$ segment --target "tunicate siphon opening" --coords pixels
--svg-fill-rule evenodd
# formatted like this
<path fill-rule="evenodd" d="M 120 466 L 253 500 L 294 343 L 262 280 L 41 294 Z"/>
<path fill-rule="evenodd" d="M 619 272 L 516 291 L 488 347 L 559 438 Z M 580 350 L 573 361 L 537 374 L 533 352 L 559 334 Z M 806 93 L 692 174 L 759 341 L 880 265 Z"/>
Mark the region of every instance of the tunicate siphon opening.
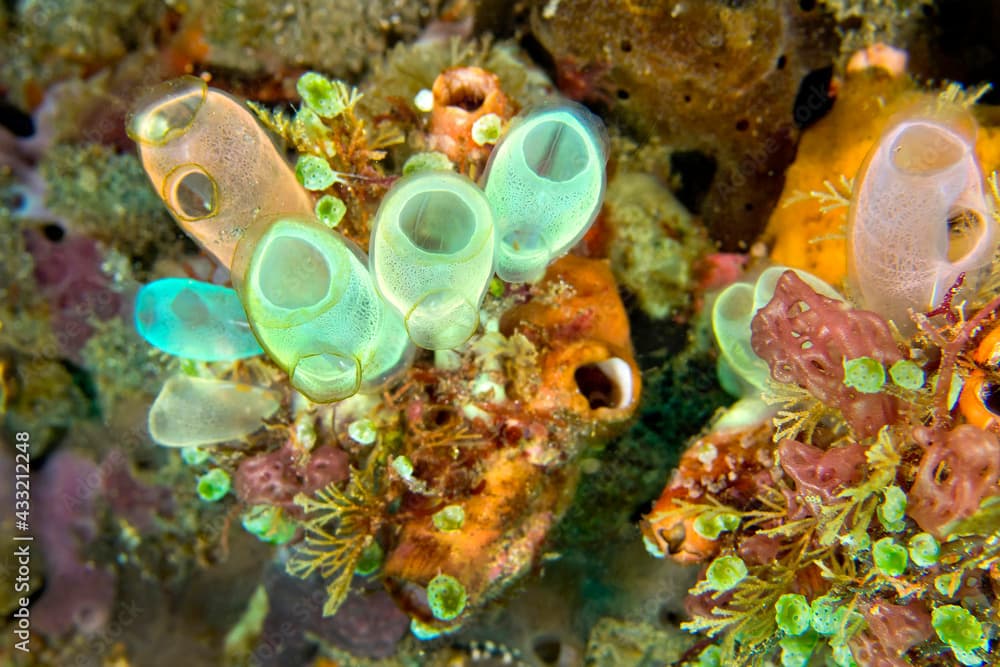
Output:
<path fill-rule="evenodd" d="M 988 381 L 983 383 L 980 393 L 980 398 L 985 408 L 994 415 L 1000 416 L 1000 384 Z"/>
<path fill-rule="evenodd" d="M 330 268 L 319 250 L 304 240 L 288 237 L 279 237 L 270 241 L 264 251 L 259 272 L 259 287 L 263 296 L 276 306 L 289 310 L 313 306 L 327 295 L 331 280 Z"/>
<path fill-rule="evenodd" d="M 983 218 L 978 212 L 967 208 L 956 208 L 949 213 L 947 221 L 948 227 L 948 261 L 955 264 L 974 249 L 980 239 L 986 231 Z"/>
<path fill-rule="evenodd" d="M 524 153 L 527 164 L 538 175 L 553 181 L 562 182 L 570 180 L 582 172 L 588 164 L 588 153 L 586 147 L 577 132 L 561 121 L 552 120 L 541 122 L 527 133 L 524 143 Z"/>
<path fill-rule="evenodd" d="M 342 400 L 357 393 L 361 382 L 361 368 L 356 358 L 352 356 L 333 352 L 305 356 L 298 361 L 291 373 L 292 384 L 312 400 L 318 402 L 328 402 Z"/>
<path fill-rule="evenodd" d="M 432 191 L 416 195 L 406 202 L 399 215 L 399 225 L 401 230 L 414 245 L 427 252 L 439 254 L 453 254 L 465 248 L 472 238 L 476 227 L 476 217 L 471 208 L 455 193 L 443 191 Z"/>
<path fill-rule="evenodd" d="M 953 165 L 962 158 L 967 148 L 965 144 L 953 135 L 939 127 L 926 123 L 917 122 L 910 125 L 900 132 L 891 148 L 892 163 L 899 169 L 911 175 L 928 176 L 936 173 Z"/>
<path fill-rule="evenodd" d="M 587 399 L 590 409 L 606 408 L 619 409 L 627 406 L 632 400 L 631 379 L 631 368 L 623 359 L 613 358 L 601 362 L 586 364 L 579 366 L 574 373 L 574 378 L 579 392 Z"/>
<path fill-rule="evenodd" d="M 543 664 L 550 665 L 555 665 L 558 663 L 562 649 L 562 643 L 559 638 L 549 635 L 544 635 L 533 640 L 532 649 L 535 655 Z"/>
<path fill-rule="evenodd" d="M 155 88 L 138 103 L 136 113 L 129 118 L 127 129 L 129 136 L 137 142 L 157 145 L 161 145 L 186 132 L 193 122 L 207 95 L 207 85 L 203 80 L 193 77 L 184 77 L 164 83 Z"/>
<path fill-rule="evenodd" d="M 192 165 L 182 165 L 166 176 L 166 182 L 171 189 L 167 198 L 167 203 L 176 213 L 179 217 L 185 220 L 200 220 L 214 215 L 217 211 L 217 189 L 214 180 L 198 166 Z"/>

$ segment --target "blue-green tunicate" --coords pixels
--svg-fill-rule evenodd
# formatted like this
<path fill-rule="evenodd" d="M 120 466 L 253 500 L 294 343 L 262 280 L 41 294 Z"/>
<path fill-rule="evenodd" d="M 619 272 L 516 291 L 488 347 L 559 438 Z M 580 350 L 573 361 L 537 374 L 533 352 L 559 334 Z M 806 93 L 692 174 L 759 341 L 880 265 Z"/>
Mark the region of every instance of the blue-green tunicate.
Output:
<path fill-rule="evenodd" d="M 563 254 L 582 237 L 596 216 L 602 203 L 606 182 L 607 140 L 603 124 L 598 118 L 580 106 L 566 104 L 540 109 L 515 121 L 493 151 L 486 173 L 485 193 L 493 209 L 497 232 L 496 273 L 507 282 L 535 281 L 541 278 L 548 264 Z"/>
<path fill-rule="evenodd" d="M 140 335 L 153 346 L 172 355 L 205 362 L 229 361 L 262 354 L 262 350 L 250 329 L 243 307 L 236 292 L 232 289 L 191 279 L 168 278 L 155 281 L 141 288 L 137 294 L 135 306 L 135 325 Z"/>
<path fill-rule="evenodd" d="M 479 321 L 479 307 L 493 271 L 494 234 L 493 217 L 488 201 L 471 180 L 453 172 L 421 172 L 398 182 L 383 199 L 372 232 L 370 264 L 377 288 L 387 301 L 403 315 L 408 334 L 417 345 L 429 349 L 449 349 L 461 345 L 474 333 Z"/>

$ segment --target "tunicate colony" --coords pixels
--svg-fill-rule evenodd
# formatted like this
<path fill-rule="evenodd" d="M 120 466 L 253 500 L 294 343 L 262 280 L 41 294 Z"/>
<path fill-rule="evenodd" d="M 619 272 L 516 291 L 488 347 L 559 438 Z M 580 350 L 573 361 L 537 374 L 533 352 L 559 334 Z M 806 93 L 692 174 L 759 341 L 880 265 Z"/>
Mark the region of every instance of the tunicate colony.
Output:
<path fill-rule="evenodd" d="M 165 83 L 141 100 L 128 122 L 128 133 L 139 146 L 142 161 L 154 187 L 179 225 L 231 275 L 234 290 L 190 279 L 166 279 L 146 285 L 137 296 L 136 328 L 150 344 L 172 355 L 202 361 L 231 361 L 263 352 L 288 375 L 292 386 L 314 402 L 332 402 L 378 387 L 407 368 L 414 355 L 413 344 L 432 350 L 454 349 L 469 339 L 479 326 L 479 307 L 494 271 L 505 281 L 535 281 L 542 277 L 548 264 L 568 251 L 595 219 L 603 200 L 607 143 L 600 120 L 579 106 L 547 106 L 514 120 L 493 151 L 481 188 L 467 178 L 447 171 L 422 171 L 399 180 L 384 197 L 372 228 L 370 256 L 316 217 L 314 203 L 272 141 L 241 102 L 191 76 Z M 191 446 L 241 437 L 253 432 L 278 405 L 261 395 L 258 415 L 203 434 L 170 427 L 169 415 L 220 407 L 216 404 L 235 390 L 219 380 L 168 381 L 150 412 L 151 433 L 159 444 Z M 305 105 L 323 107 L 323 96 L 304 96 Z M 301 156 L 298 168 L 321 157 Z M 204 383 L 217 385 L 222 392 L 217 396 Z M 265 391 L 248 387 L 248 396 Z"/>

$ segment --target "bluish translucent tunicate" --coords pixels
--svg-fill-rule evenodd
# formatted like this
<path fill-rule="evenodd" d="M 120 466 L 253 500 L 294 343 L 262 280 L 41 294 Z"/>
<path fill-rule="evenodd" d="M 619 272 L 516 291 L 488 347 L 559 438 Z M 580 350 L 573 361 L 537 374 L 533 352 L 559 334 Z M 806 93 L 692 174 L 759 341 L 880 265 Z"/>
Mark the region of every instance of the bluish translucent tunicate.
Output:
<path fill-rule="evenodd" d="M 262 354 L 263 350 L 252 333 L 242 305 L 234 289 L 186 278 L 168 278 L 155 281 L 141 288 L 137 294 L 135 306 L 135 325 L 140 335 L 153 346 L 172 355 L 205 362 L 230 361 Z"/>
<path fill-rule="evenodd" d="M 452 172 L 421 172 L 397 183 L 383 199 L 372 232 L 370 264 L 376 285 L 383 296 L 404 318 L 408 334 L 417 345 L 429 349 L 449 349 L 461 345 L 475 332 L 479 319 L 479 307 L 493 271 L 494 239 L 493 215 L 483 192 L 469 179 Z"/>
<path fill-rule="evenodd" d="M 607 139 L 602 121 L 582 107 L 568 104 L 541 109 L 514 123 L 493 151 L 486 173 L 485 192 L 494 212 L 497 242 L 495 267 L 497 275 L 509 282 L 528 282 L 540 279 L 549 263 L 567 252 L 585 233 L 601 208 L 606 184 Z"/>

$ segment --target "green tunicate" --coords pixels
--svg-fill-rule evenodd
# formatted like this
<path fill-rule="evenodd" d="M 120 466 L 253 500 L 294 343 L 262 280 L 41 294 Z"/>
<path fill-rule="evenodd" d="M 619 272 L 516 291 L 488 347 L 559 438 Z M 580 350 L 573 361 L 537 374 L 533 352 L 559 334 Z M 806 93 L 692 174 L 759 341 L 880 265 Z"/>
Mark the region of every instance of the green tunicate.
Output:
<path fill-rule="evenodd" d="M 745 282 L 734 283 L 726 288 L 716 299 L 711 312 L 713 332 L 720 351 L 720 375 L 727 372 L 742 385 L 737 392 L 735 387 L 727 387 L 727 391 L 739 395 L 757 394 L 767 390 L 770 368 L 753 350 L 751 343 L 751 323 L 757 312 L 771 301 L 778 281 L 785 271 L 791 270 L 814 290 L 824 296 L 841 301 L 842 297 L 827 283 L 807 272 L 782 266 L 774 266 L 764 270 L 753 285 Z"/>
<path fill-rule="evenodd" d="M 781 661 L 782 667 L 806 667 L 819 641 L 818 635 L 811 631 L 804 631 L 796 635 L 787 635 L 778 640 L 781 648 Z"/>
<path fill-rule="evenodd" d="M 215 502 L 223 498 L 229 491 L 231 487 L 231 479 L 228 473 L 224 470 L 220 468 L 214 468 L 198 478 L 197 485 L 197 492 L 200 498 L 207 502 Z"/>
<path fill-rule="evenodd" d="M 502 120 L 496 113 L 490 113 L 482 116 L 473 123 L 471 130 L 471 136 L 473 140 L 477 145 L 482 146 L 488 144 L 495 144 L 502 132 Z"/>
<path fill-rule="evenodd" d="M 901 360 L 894 363 L 889 370 L 889 374 L 894 384 L 904 389 L 915 391 L 920 389 L 923 385 L 925 380 L 925 376 L 924 372 L 919 365 L 912 361 L 908 360 Z"/>
<path fill-rule="evenodd" d="M 370 265 L 379 293 L 403 316 L 408 335 L 418 346 L 433 350 L 454 348 L 465 342 L 475 331 L 479 322 L 479 308 L 493 271 L 494 237 L 493 214 L 483 192 L 468 178 L 448 172 L 426 172 L 400 180 L 383 198 L 374 223 L 370 245 Z"/>
<path fill-rule="evenodd" d="M 274 392 L 258 387 L 214 379 L 177 375 L 167 380 L 153 404 L 148 415 L 148 428 L 154 441 L 163 446 L 186 447 L 214 444 L 240 439 L 263 427 L 263 420 L 273 415 L 280 406 L 280 397 Z"/>
<path fill-rule="evenodd" d="M 314 155 L 303 155 L 298 159 L 295 169 L 296 179 L 307 189 L 313 191 L 323 191 L 339 181 L 338 175 L 333 170 L 325 159 Z"/>
<path fill-rule="evenodd" d="M 775 619 L 779 629 L 789 635 L 801 635 L 809 628 L 811 616 L 810 606 L 804 595 L 798 594 L 783 594 L 777 601 L 775 605 Z"/>
<path fill-rule="evenodd" d="M 310 71 L 301 75 L 296 83 L 296 89 L 303 102 L 318 115 L 324 118 L 333 118 L 343 112 L 344 108 L 341 95 L 332 81 L 319 73 Z"/>
<path fill-rule="evenodd" d="M 885 537 L 875 542 L 872 549 L 875 566 L 884 576 L 895 577 L 900 576 L 905 571 L 908 562 L 907 549 L 895 543 L 892 537 Z"/>
<path fill-rule="evenodd" d="M 740 583 L 748 575 L 748 570 L 743 560 L 734 555 L 727 555 L 716 558 L 707 568 L 705 581 L 709 589 L 721 592 L 728 591 Z"/>
<path fill-rule="evenodd" d="M 849 647 L 846 643 L 837 643 L 832 646 L 831 656 L 834 663 L 838 667 L 858 667 L 857 663 L 854 659 Z"/>
<path fill-rule="evenodd" d="M 710 645 L 703 650 L 698 656 L 697 662 L 695 663 L 695 667 L 722 667 L 722 653 L 721 648 L 717 645 Z"/>
<path fill-rule="evenodd" d="M 937 563 L 940 551 L 940 546 L 937 540 L 929 533 L 924 532 L 914 535 L 909 542 L 909 552 L 910 558 L 917 565 L 921 567 L 928 567 Z"/>
<path fill-rule="evenodd" d="M 810 606 L 810 623 L 813 629 L 821 635 L 828 636 L 835 635 L 839 630 L 846 612 L 846 608 L 840 605 L 837 599 L 829 595 L 825 595 L 813 600 Z"/>
<path fill-rule="evenodd" d="M 316 203 L 315 209 L 316 217 L 325 225 L 331 229 L 336 227 L 341 221 L 346 213 L 346 206 L 342 200 L 332 195 L 323 195 Z"/>
<path fill-rule="evenodd" d="M 843 384 L 848 387 L 856 389 L 861 392 L 869 394 L 880 392 L 885 383 L 886 379 L 885 369 L 879 361 L 869 357 L 862 357 L 854 359 L 843 359 L 844 378 Z"/>
<path fill-rule="evenodd" d="M 496 273 L 504 280 L 510 282 L 533 282 L 543 277 L 547 264 L 562 255 L 583 236 L 599 212 L 604 195 L 606 175 L 607 143 L 603 122 L 581 106 L 561 105 L 542 109 L 517 119 L 493 151 L 485 177 L 485 192 L 495 216 L 497 229 Z"/>
<path fill-rule="evenodd" d="M 907 498 L 905 493 L 899 486 L 893 485 L 885 489 L 883 502 L 878 506 L 877 514 L 880 521 L 887 531 L 892 532 L 900 532 L 905 526 L 903 519 L 907 505 Z"/>
<path fill-rule="evenodd" d="M 464 524 L 465 516 L 464 509 L 459 505 L 448 505 L 443 508 L 434 514 L 432 518 L 433 525 L 439 530 L 445 532 L 460 530 Z"/>
<path fill-rule="evenodd" d="M 413 465 L 409 458 L 405 456 L 398 456 L 393 459 L 391 464 L 393 468 L 400 477 L 405 480 L 411 479 L 413 474 Z"/>
<path fill-rule="evenodd" d="M 429 583 L 427 587 L 427 600 L 433 615 L 437 620 L 449 621 L 458 617 L 465 609 L 467 602 L 467 594 L 464 586 L 454 577 L 444 574 L 438 574 Z"/>
<path fill-rule="evenodd" d="M 370 445 L 374 443 L 377 438 L 377 429 L 374 422 L 370 419 L 358 419 L 351 423 L 348 428 L 348 435 L 356 442 L 363 445 Z"/>
<path fill-rule="evenodd" d="M 935 577 L 934 584 L 936 590 L 942 595 L 948 597 L 953 597 L 962 584 L 962 574 L 959 570 L 958 572 L 945 573 Z"/>
<path fill-rule="evenodd" d="M 698 516 L 693 523 L 693 527 L 696 533 L 705 539 L 714 540 L 723 532 L 735 530 L 739 526 L 740 520 L 739 515 L 728 513 L 710 513 L 706 512 Z"/>
<path fill-rule="evenodd" d="M 412 349 L 399 316 L 381 300 L 370 278 L 364 254 L 342 236 L 311 218 L 287 216 L 248 230 L 238 246 L 234 261 L 234 280 L 255 335 L 270 358 L 290 376 L 291 384 L 309 399 L 324 403 L 345 399 L 363 389 L 376 388 L 405 368 L 412 358 Z"/>
<path fill-rule="evenodd" d="M 958 659 L 965 665 L 976 665 L 981 664 L 982 660 L 974 655 L 973 651 L 988 649 L 988 642 L 984 634 L 981 622 L 966 609 L 957 605 L 944 605 L 934 609 L 931 618 L 932 624 L 939 638 L 951 647 Z"/>
<path fill-rule="evenodd" d="M 250 508 L 241 516 L 241 523 L 245 530 L 254 535 L 261 541 L 278 545 L 288 543 L 296 534 L 296 523 L 287 518 L 281 508 L 268 505 L 258 505 Z"/>
<path fill-rule="evenodd" d="M 366 545 L 362 551 L 355 569 L 356 573 L 363 576 L 368 576 L 376 572 L 381 566 L 384 556 L 384 552 L 380 544 L 376 541 L 372 541 L 370 544 Z"/>
<path fill-rule="evenodd" d="M 454 164 L 444 153 L 436 152 L 422 152 L 413 154 L 404 164 L 402 171 L 404 177 L 427 171 L 440 171 L 449 172 L 454 171 Z"/>
<path fill-rule="evenodd" d="M 210 455 L 208 451 L 199 447 L 186 447 L 181 449 L 181 459 L 188 465 L 197 466 L 206 462 L 210 459 Z"/>

